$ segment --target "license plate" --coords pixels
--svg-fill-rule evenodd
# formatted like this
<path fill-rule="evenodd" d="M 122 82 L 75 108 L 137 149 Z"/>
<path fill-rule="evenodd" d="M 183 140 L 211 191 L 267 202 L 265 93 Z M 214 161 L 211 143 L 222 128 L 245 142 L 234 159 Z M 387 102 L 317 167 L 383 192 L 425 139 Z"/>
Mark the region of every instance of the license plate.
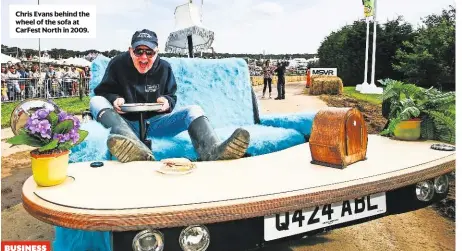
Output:
<path fill-rule="evenodd" d="M 360 198 L 338 202 L 321 206 L 317 206 L 312 208 L 290 212 L 287 212 L 265 217 L 264 222 L 264 240 L 269 241 L 310 231 L 338 224 L 360 219 L 384 213 L 386 212 L 386 197 L 385 193 L 378 193 Z"/>

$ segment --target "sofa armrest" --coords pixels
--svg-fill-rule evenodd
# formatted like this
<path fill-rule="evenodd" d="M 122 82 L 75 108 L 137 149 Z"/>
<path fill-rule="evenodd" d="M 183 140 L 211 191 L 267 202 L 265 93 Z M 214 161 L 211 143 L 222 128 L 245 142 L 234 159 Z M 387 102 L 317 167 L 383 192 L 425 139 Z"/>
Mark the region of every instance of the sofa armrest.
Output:
<path fill-rule="evenodd" d="M 268 114 L 260 115 L 260 124 L 268 126 L 277 127 L 296 130 L 305 136 L 305 139 L 311 135 L 311 131 L 314 119 L 318 111 L 311 111 L 309 112 L 303 112 L 287 114 Z"/>

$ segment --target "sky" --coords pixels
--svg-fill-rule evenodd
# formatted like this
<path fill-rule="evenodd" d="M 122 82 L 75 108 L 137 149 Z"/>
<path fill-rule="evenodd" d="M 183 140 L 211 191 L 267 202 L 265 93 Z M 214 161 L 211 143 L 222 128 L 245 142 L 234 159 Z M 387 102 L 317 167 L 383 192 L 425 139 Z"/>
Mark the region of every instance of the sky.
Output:
<path fill-rule="evenodd" d="M 325 37 L 343 26 L 364 18 L 362 0 L 228 0 L 203 0 L 203 25 L 214 31 L 215 35 L 213 46 L 216 52 L 223 53 L 244 53 L 259 54 L 264 52 L 268 54 L 317 53 L 318 48 Z M 160 51 L 164 51 L 166 40 L 171 32 L 175 31 L 175 18 L 174 13 L 175 7 L 188 2 L 187 0 L 40 0 L 40 4 L 91 4 L 96 5 L 96 38 L 64 39 L 41 39 L 41 50 L 48 50 L 55 48 L 60 48 L 76 50 L 85 50 L 94 49 L 102 51 L 114 49 L 123 51 L 129 47 L 132 34 L 137 30 L 145 28 L 155 31 L 158 35 Z M 454 0 L 378 0 L 377 7 L 377 21 L 382 23 L 402 15 L 406 21 L 415 26 L 421 24 L 420 19 L 431 14 L 438 14 L 450 5 L 456 6 Z M 10 46 L 38 49 L 38 39 L 12 39 L 9 35 L 9 4 L 37 4 L 37 0 L 1 0 L 1 43 Z M 193 0 L 194 5 L 201 6 L 201 0 Z"/>

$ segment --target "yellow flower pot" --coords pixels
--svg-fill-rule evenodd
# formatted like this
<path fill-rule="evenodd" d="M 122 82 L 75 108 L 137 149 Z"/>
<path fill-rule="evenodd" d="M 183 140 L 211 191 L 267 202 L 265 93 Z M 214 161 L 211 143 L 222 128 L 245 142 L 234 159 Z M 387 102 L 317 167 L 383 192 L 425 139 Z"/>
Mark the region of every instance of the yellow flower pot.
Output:
<path fill-rule="evenodd" d="M 35 182 L 40 186 L 44 186 L 45 187 L 58 185 L 62 183 L 66 180 L 67 176 L 67 172 L 69 160 L 70 151 L 67 150 L 60 153 L 44 154 L 37 153 L 34 151 L 31 152 L 31 157 L 32 171 Z"/>
<path fill-rule="evenodd" d="M 419 119 L 410 119 L 412 120 L 408 120 L 400 122 L 395 128 L 394 132 L 394 136 L 398 139 L 410 141 L 418 140 L 420 138 L 421 134 L 421 120 Z"/>

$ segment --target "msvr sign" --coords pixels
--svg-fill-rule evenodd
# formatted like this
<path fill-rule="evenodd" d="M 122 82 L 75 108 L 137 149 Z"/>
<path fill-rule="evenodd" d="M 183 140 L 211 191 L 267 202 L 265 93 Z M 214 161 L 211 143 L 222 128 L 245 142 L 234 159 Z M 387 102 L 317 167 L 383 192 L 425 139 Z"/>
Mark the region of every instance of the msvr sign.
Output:
<path fill-rule="evenodd" d="M 311 68 L 310 71 L 311 71 L 310 74 L 311 76 L 316 75 L 336 76 L 337 76 L 337 68 Z"/>

